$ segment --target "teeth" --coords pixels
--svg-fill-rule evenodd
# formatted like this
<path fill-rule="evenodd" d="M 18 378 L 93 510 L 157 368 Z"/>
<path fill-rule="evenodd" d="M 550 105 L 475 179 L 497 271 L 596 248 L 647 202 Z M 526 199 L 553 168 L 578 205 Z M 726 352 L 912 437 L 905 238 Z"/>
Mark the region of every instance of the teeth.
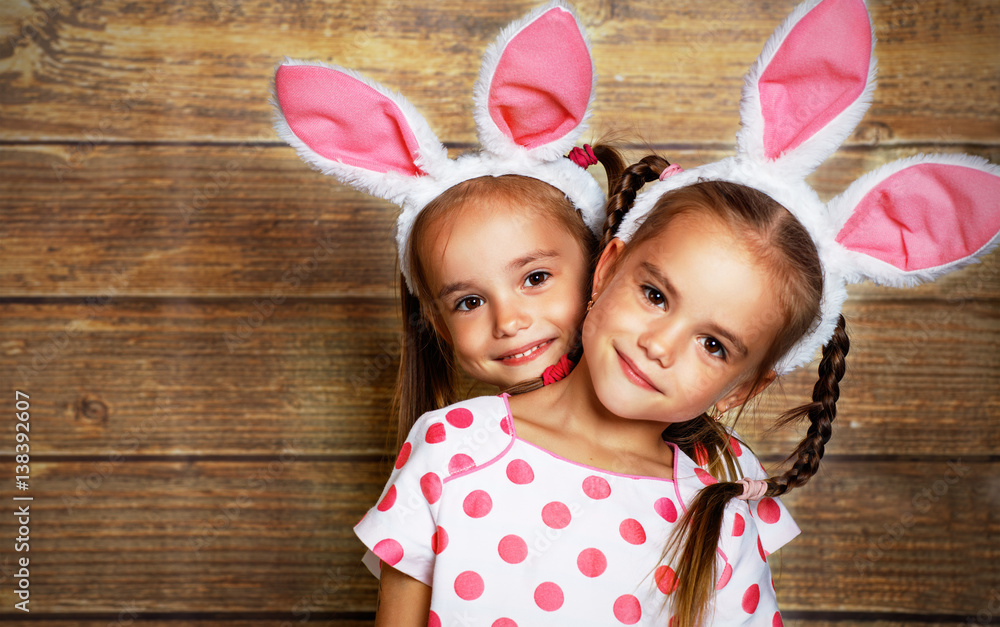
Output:
<path fill-rule="evenodd" d="M 504 358 L 505 359 L 515 359 L 523 357 L 531 354 L 535 352 L 542 347 L 538 345 L 522 353 L 520 353 Z"/>

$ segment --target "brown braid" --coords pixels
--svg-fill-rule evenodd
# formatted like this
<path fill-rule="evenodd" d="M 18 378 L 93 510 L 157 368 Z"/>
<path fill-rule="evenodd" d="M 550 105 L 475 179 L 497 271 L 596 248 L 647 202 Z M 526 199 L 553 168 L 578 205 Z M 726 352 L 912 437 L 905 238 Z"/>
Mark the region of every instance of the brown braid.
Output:
<path fill-rule="evenodd" d="M 617 184 L 609 193 L 609 199 L 606 208 L 606 216 L 603 233 L 598 250 L 602 251 L 615 236 L 620 222 L 631 208 L 638 192 L 646 183 L 657 179 L 662 171 L 670 165 L 668 161 L 656 155 L 650 155 L 625 169 Z"/>
<path fill-rule="evenodd" d="M 819 463 L 824 454 L 826 444 L 831 437 L 832 423 L 836 416 L 836 403 L 840 395 L 839 384 L 845 373 L 847 356 L 850 346 L 844 318 L 840 316 L 833 336 L 823 349 L 823 355 L 818 368 L 819 378 L 813 389 L 813 402 L 791 410 L 780 418 L 778 426 L 787 424 L 807 415 L 811 422 L 806 435 L 788 459 L 795 460 L 791 468 L 782 475 L 769 479 L 768 496 L 780 496 L 795 488 L 805 484 L 817 471 Z"/>
<path fill-rule="evenodd" d="M 685 532 L 673 536 L 663 555 L 675 557 L 678 586 L 674 595 L 675 627 L 693 627 L 703 620 L 717 578 L 714 555 L 721 536 L 721 526 L 726 504 L 742 492 L 742 487 L 735 483 L 724 482 L 707 486 L 701 491 L 680 521 L 679 526 Z M 789 459 L 795 459 L 792 467 L 781 476 L 769 478 L 766 496 L 780 496 L 795 488 L 803 485 L 816 473 L 827 442 L 830 438 L 839 392 L 839 383 L 845 374 L 846 359 L 850 346 L 844 318 L 840 316 L 833 336 L 823 349 L 823 356 L 818 368 L 819 378 L 813 389 L 813 402 L 788 411 L 780 419 L 778 424 L 785 424 L 807 415 L 811 423 L 806 435 Z"/>

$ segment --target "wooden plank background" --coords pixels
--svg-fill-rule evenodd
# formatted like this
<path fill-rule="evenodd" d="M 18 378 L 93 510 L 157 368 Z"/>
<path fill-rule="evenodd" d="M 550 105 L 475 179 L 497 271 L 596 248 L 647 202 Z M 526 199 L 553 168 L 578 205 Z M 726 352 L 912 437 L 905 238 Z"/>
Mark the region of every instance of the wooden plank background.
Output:
<path fill-rule="evenodd" d="M 533 7 L 535 2 L 261 1 L 22 0 L 0 4 L 0 379 L 7 404 L 0 448 L 0 618 L 4 623 L 197 625 L 288 626 L 307 619 L 345 627 L 371 624 L 376 592 L 350 528 L 379 494 L 391 449 L 386 409 L 398 351 L 391 208 L 313 173 L 272 133 L 267 98 L 273 67 L 284 55 L 352 66 L 407 94 L 454 153 L 475 143 L 470 94 L 483 49 L 501 27 Z M 774 570 L 787 626 L 999 624 L 1000 612 L 1000 253 L 933 285 L 905 291 L 856 285 L 847 309 L 854 341 L 833 439 L 820 476 L 787 499 L 805 534 L 776 556 Z M 796 2 L 583 0 L 576 3 L 592 38 L 600 78 L 592 136 L 622 132 L 639 151 L 646 143 L 684 166 L 716 159 L 732 150 L 741 77 L 772 30 Z M 857 132 L 811 179 L 825 199 L 880 163 L 921 152 L 970 152 L 1000 163 L 1000 4 L 994 0 L 872 0 L 881 70 L 874 103 Z M 31 614 L 14 610 L 15 521 L 11 513 L 14 389 L 31 394 Z M 798 437 L 793 430 L 766 434 L 768 416 L 806 395 L 812 377 L 798 372 L 764 402 L 758 419 L 743 426 L 767 460 L 778 462 Z"/>

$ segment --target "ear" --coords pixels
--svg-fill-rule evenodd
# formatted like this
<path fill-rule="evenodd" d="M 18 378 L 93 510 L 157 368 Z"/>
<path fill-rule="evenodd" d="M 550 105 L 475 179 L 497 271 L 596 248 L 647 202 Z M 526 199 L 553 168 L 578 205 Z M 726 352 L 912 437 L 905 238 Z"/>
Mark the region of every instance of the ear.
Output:
<path fill-rule="evenodd" d="M 753 380 L 748 380 L 742 383 L 715 404 L 716 409 L 720 414 L 740 406 L 751 400 L 761 393 L 775 380 L 777 375 L 774 371 L 770 371 L 755 387 Z"/>
<path fill-rule="evenodd" d="M 617 238 L 613 238 L 602 252 L 595 269 L 593 283 L 593 293 L 600 294 L 610 280 L 619 259 L 620 259 L 625 247 L 625 243 Z"/>
<path fill-rule="evenodd" d="M 782 175 L 803 178 L 834 152 L 856 127 L 870 104 L 875 84 L 874 38 L 870 18 L 863 0 L 810 0 L 799 5 L 771 37 L 746 77 L 741 104 L 741 129 L 738 135 L 739 154 L 759 163 L 770 162 Z"/>
<path fill-rule="evenodd" d="M 413 179 L 437 172 L 448 161 L 445 150 L 425 121 L 405 99 L 355 72 L 341 67 L 287 60 L 276 71 L 274 85 L 275 127 L 279 135 L 296 149 L 302 159 L 316 169 L 360 190 L 400 204 Z"/>
<path fill-rule="evenodd" d="M 475 89 L 475 117 L 481 143 L 487 151 L 500 156 L 508 156 L 524 152 L 541 161 L 554 161 L 571 149 L 585 129 L 593 96 L 596 79 L 588 41 L 581 24 L 571 10 L 561 2 L 552 2 L 508 26 L 487 50 Z"/>
<path fill-rule="evenodd" d="M 869 279 L 882 284 L 902 287 L 933 279 L 973 262 L 996 246 L 1000 232 L 1000 168 L 978 157 L 942 154 L 919 156 L 890 163 L 856 181 L 842 194 L 829 203 L 831 215 L 840 229 L 835 240 L 843 247 L 845 278 L 852 282 Z"/>

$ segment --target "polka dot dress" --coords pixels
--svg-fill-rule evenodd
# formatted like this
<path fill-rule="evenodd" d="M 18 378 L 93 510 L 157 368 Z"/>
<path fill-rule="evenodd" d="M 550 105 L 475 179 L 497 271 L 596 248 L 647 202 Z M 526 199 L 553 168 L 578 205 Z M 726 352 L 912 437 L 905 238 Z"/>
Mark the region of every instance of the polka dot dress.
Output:
<path fill-rule="evenodd" d="M 620 475 L 572 462 L 517 438 L 504 396 L 475 398 L 422 416 L 401 450 L 384 493 L 354 531 L 378 558 L 433 588 L 429 625 L 481 625 L 485 627 L 524 627 L 542 625 L 665 625 L 670 616 L 664 601 L 677 584 L 673 569 L 660 563 L 661 549 L 696 492 L 715 480 L 675 448 L 674 480 Z M 727 509 L 717 559 L 719 576 L 712 625 L 780 625 L 767 557 L 799 531 L 779 500 L 766 499 L 751 505 L 734 500 Z M 741 466 L 753 456 L 741 449 Z M 762 472 L 754 457 L 755 472 Z"/>

